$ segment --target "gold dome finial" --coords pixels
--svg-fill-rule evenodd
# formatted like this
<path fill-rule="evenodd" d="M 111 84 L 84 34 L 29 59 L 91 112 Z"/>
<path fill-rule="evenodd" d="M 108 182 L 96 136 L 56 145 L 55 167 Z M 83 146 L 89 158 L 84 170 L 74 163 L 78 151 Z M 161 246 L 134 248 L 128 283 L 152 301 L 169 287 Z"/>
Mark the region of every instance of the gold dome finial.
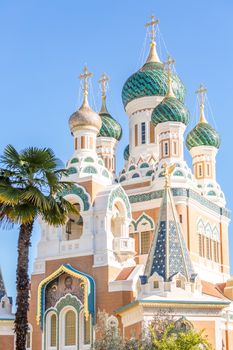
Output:
<path fill-rule="evenodd" d="M 175 61 L 176 60 L 172 59 L 169 55 L 168 58 L 167 62 L 164 62 L 164 67 L 166 68 L 167 65 L 168 84 L 168 90 L 166 96 L 167 97 L 175 97 L 175 95 L 173 91 L 172 84 L 172 79 L 171 72 L 172 74 L 171 67 L 173 63 L 174 65 Z"/>
<path fill-rule="evenodd" d="M 151 27 L 150 32 L 150 50 L 146 63 L 153 62 L 160 62 L 160 60 L 157 53 L 156 46 L 155 36 L 156 32 L 155 27 L 159 22 L 159 19 L 155 19 L 155 17 L 153 14 L 151 17 L 151 21 L 147 23 L 146 22 L 146 27 Z"/>
<path fill-rule="evenodd" d="M 106 106 L 106 93 L 107 91 L 109 78 L 106 73 L 103 73 L 99 81 L 98 81 L 100 85 L 102 96 L 102 103 L 100 113 L 108 113 Z"/>
<path fill-rule="evenodd" d="M 199 123 L 207 123 L 207 121 L 205 117 L 204 109 L 205 97 L 205 93 L 207 92 L 207 88 L 206 88 L 202 85 L 200 85 L 199 89 L 195 93 L 199 95 L 200 103 L 200 114 Z"/>
<path fill-rule="evenodd" d="M 83 105 L 88 105 L 88 98 L 87 100 L 88 92 L 88 79 L 93 75 L 90 71 L 89 73 L 88 69 L 86 65 L 84 68 L 83 74 L 80 74 L 79 79 L 82 80 L 83 80 L 83 104 L 81 105 L 85 106 Z"/>

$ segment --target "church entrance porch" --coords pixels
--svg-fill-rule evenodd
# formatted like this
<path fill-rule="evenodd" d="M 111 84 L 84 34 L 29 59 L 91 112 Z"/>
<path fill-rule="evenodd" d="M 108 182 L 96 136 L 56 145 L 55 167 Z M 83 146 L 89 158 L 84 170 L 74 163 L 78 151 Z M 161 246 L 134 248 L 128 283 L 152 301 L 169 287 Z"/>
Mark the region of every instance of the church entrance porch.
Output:
<path fill-rule="evenodd" d="M 77 270 L 70 265 L 67 264 L 62 266 L 41 282 L 38 289 L 38 299 L 37 320 L 39 321 L 43 334 L 43 350 L 87 350 L 91 348 L 93 341 L 93 330 L 95 318 L 95 287 L 94 280 L 89 276 Z"/>

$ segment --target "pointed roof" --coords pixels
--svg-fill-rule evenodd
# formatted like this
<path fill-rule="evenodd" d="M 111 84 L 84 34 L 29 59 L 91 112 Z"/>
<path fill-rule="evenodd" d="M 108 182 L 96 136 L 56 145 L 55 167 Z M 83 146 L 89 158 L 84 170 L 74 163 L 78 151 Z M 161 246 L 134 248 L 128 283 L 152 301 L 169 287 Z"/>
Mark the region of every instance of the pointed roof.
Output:
<path fill-rule="evenodd" d="M 155 272 L 162 277 L 163 277 L 164 281 L 170 281 L 172 277 L 178 273 L 181 273 L 189 281 L 194 275 L 194 271 L 187 247 L 182 233 L 182 229 L 179 221 L 171 191 L 167 181 L 166 182 L 162 203 L 160 210 L 159 217 L 152 245 L 149 254 L 145 270 L 145 274 L 148 278 Z"/>
<path fill-rule="evenodd" d="M 1 268 L 0 266 L 0 299 L 7 294 L 6 291 L 5 285 L 4 282 L 2 273 Z"/>

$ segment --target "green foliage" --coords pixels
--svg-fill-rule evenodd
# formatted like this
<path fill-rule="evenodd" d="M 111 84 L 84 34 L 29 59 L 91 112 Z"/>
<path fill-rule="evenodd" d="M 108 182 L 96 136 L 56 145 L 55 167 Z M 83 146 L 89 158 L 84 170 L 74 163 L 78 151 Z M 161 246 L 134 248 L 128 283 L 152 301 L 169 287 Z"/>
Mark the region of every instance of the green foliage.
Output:
<path fill-rule="evenodd" d="M 175 331 L 174 325 L 168 325 L 165 330 L 161 338 L 157 336 L 153 329 L 151 331 L 152 341 L 152 345 L 151 350 L 202 350 L 200 349 L 210 350 L 212 349 L 210 344 L 205 336 L 203 336 L 203 332 L 197 332 L 193 329 L 188 330 L 187 332 L 180 331 Z"/>
<path fill-rule="evenodd" d="M 68 214 L 77 212 L 74 206 L 59 195 L 64 190 L 70 189 L 73 183 L 61 181 L 67 174 L 66 170 L 62 169 L 52 150 L 47 148 L 42 149 L 30 147 L 18 153 L 14 146 L 9 145 L 5 148 L 3 156 L 0 159 L 0 224 L 12 227 L 15 223 L 20 225 L 18 242 L 17 281 L 17 296 L 16 301 L 17 309 L 15 317 L 16 350 L 26 350 L 26 337 L 28 329 L 29 289 L 28 262 L 29 250 L 34 221 L 38 216 L 50 225 L 60 225 L 65 224 Z"/>
<path fill-rule="evenodd" d="M 195 331 L 192 324 L 184 318 L 176 320 L 172 318 L 162 316 L 160 317 L 156 317 L 144 330 L 142 335 L 137 339 L 133 337 L 130 339 L 124 341 L 116 325 L 111 325 L 108 323 L 109 317 L 105 312 L 100 312 L 98 318 L 98 324 L 97 328 L 100 332 L 97 332 L 97 340 L 94 346 L 95 350 L 151 350 L 211 350 L 212 348 L 205 335 L 203 335 L 203 331 L 199 332 Z"/>
<path fill-rule="evenodd" d="M 58 160 L 51 149 L 46 148 L 42 149 L 30 147 L 18 153 L 13 146 L 10 145 L 5 148 L 3 156 L 0 159 L 1 168 L 0 169 L 0 222 L 3 224 L 25 224 L 33 221 L 39 216 L 52 225 L 60 225 L 65 223 L 68 213 L 75 212 L 74 206 L 57 194 L 71 186 L 70 182 L 61 181 L 63 177 L 67 175 L 66 170 L 61 168 Z"/>
<path fill-rule="evenodd" d="M 98 323 L 96 328 L 97 336 L 97 340 L 95 341 L 94 348 L 96 350 L 118 350 L 123 349 L 123 340 L 118 328 L 118 326 L 116 323 L 112 322 L 107 313 L 103 311 L 99 311 L 98 314 Z"/>

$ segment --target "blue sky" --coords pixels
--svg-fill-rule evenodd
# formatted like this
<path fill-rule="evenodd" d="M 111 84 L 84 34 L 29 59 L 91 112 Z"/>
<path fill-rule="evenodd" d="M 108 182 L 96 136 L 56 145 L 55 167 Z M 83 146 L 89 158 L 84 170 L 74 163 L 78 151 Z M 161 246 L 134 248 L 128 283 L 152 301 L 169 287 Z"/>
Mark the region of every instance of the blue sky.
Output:
<path fill-rule="evenodd" d="M 93 107 L 100 109 L 100 94 L 97 82 L 102 72 L 107 72 L 111 79 L 108 100 L 109 111 L 123 126 L 124 136 L 118 147 L 118 170 L 123 166 L 122 156 L 123 150 L 128 141 L 128 121 L 121 102 L 121 89 L 126 79 L 138 68 L 141 61 L 146 34 L 145 23 L 152 14 L 160 18 L 160 48 L 164 59 L 167 55 L 166 48 L 176 60 L 176 70 L 186 85 L 187 91 L 186 103 L 192 115 L 192 119 L 188 129 L 194 125 L 197 118 L 195 90 L 200 83 L 204 83 L 208 88 L 208 98 L 212 112 L 206 113 L 210 123 L 216 126 L 222 137 L 222 143 L 217 159 L 217 178 L 226 194 L 229 209 L 233 207 L 232 164 L 232 139 L 233 121 L 232 112 L 233 90 L 232 84 L 233 72 L 233 20 L 233 2 L 229 0 L 197 0 L 193 1 L 181 0 L 177 1 L 151 0 L 144 1 L 128 0 L 109 1 L 103 0 L 93 1 L 61 0 L 14 0 L 0 0 L 0 119 L 1 123 L 0 154 L 9 142 L 19 150 L 29 145 L 52 147 L 59 158 L 65 161 L 71 156 L 73 145 L 68 126 L 68 118 L 79 105 L 80 86 L 77 78 L 86 62 L 94 75 L 92 81 L 93 86 L 91 100 Z M 17 229 L 10 231 L 0 231 L 0 264 L 3 270 L 9 295 L 15 295 L 15 278 Z M 31 250 L 31 264 L 34 256 L 39 233 L 36 227 Z M 231 252 L 233 247 L 232 228 L 230 226 Z M 186 151 L 186 157 L 190 163 L 190 156 Z"/>

